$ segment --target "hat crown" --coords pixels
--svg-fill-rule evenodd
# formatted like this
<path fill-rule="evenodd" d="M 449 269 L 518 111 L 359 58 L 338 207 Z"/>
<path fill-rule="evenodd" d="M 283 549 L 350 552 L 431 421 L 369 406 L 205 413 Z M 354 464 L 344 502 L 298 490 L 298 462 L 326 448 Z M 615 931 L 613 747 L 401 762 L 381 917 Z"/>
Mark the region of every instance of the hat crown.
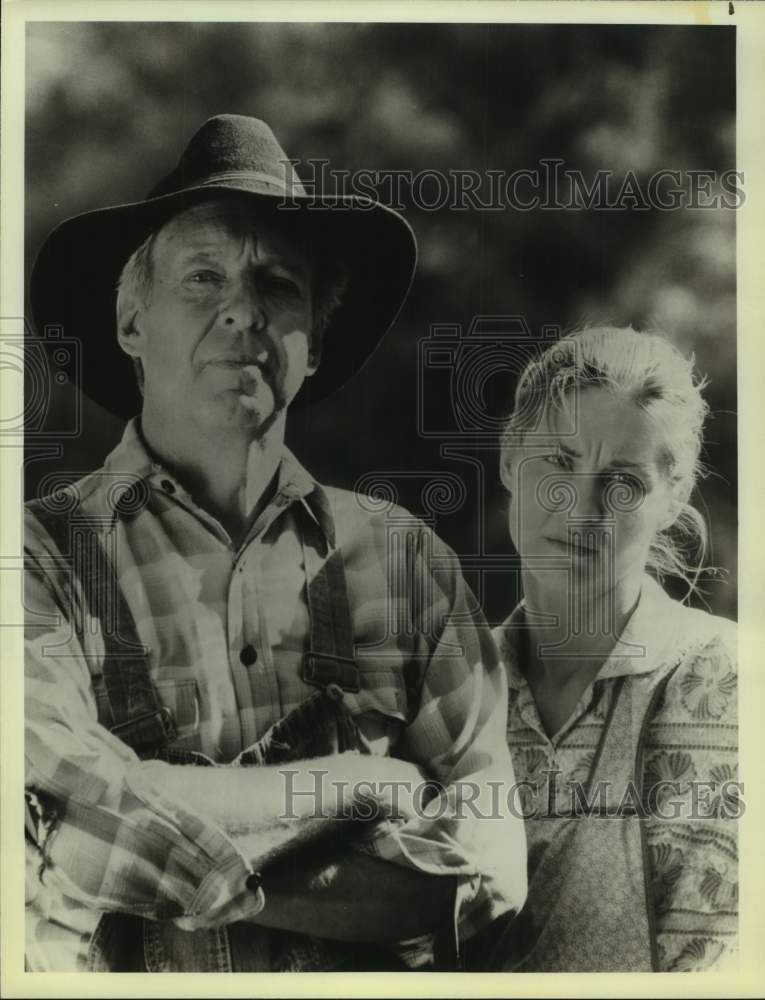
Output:
<path fill-rule="evenodd" d="M 286 193 L 304 195 L 305 191 L 289 159 L 268 125 L 261 120 L 247 116 L 226 114 L 211 117 L 194 134 L 184 150 L 176 167 L 149 192 L 147 198 L 155 198 L 193 186 L 211 182 L 222 175 L 239 174 L 250 174 L 275 184 Z"/>

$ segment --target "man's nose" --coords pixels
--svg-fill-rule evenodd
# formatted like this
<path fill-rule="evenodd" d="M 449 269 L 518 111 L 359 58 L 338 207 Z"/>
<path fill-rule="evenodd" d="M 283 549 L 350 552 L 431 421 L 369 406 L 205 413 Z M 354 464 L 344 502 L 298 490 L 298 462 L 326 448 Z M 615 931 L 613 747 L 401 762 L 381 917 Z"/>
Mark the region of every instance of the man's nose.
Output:
<path fill-rule="evenodd" d="M 257 332 L 263 330 L 267 326 L 268 318 L 267 310 L 263 295 L 254 281 L 242 280 L 232 289 L 224 304 L 223 311 L 223 321 L 225 326 L 234 330 L 244 332 Z"/>

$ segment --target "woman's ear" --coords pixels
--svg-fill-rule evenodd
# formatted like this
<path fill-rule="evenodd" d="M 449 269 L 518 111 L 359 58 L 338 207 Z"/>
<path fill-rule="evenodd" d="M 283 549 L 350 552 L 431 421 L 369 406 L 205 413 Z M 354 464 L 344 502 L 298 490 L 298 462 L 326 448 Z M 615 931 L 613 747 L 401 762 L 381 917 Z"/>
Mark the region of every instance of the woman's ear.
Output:
<path fill-rule="evenodd" d="M 664 531 L 670 528 L 677 520 L 687 500 L 687 496 L 684 496 L 681 484 L 676 484 L 669 487 L 666 513 L 659 523 L 659 530 Z"/>
<path fill-rule="evenodd" d="M 669 508 L 666 515 L 659 525 L 659 531 L 667 531 L 675 522 L 679 514 L 679 510 L 673 503 Z"/>

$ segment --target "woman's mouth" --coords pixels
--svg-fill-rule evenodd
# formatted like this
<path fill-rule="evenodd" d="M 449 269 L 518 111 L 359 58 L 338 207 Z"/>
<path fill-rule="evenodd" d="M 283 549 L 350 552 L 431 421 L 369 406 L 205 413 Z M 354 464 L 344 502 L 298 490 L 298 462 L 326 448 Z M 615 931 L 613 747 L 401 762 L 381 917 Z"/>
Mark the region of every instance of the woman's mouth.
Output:
<path fill-rule="evenodd" d="M 586 544 L 573 538 L 562 539 L 552 536 L 545 536 L 545 540 L 560 549 L 574 554 L 584 556 L 595 555 L 598 550 L 595 546 Z"/>

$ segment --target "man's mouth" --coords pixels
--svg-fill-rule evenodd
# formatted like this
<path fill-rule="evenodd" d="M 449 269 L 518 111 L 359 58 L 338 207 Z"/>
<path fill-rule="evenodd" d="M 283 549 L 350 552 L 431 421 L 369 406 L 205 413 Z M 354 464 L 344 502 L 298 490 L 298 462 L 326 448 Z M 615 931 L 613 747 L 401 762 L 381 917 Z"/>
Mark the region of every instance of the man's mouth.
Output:
<path fill-rule="evenodd" d="M 207 364 L 213 367 L 227 370 L 238 375 L 239 384 L 244 392 L 248 392 L 260 383 L 265 382 L 270 383 L 272 376 L 272 370 L 265 357 L 256 357 L 252 355 L 238 354 L 240 355 L 223 355 L 212 359 Z"/>
<path fill-rule="evenodd" d="M 255 367 L 262 370 L 267 369 L 264 361 L 249 355 L 231 355 L 212 359 L 209 363 L 224 367 L 236 368 Z"/>

